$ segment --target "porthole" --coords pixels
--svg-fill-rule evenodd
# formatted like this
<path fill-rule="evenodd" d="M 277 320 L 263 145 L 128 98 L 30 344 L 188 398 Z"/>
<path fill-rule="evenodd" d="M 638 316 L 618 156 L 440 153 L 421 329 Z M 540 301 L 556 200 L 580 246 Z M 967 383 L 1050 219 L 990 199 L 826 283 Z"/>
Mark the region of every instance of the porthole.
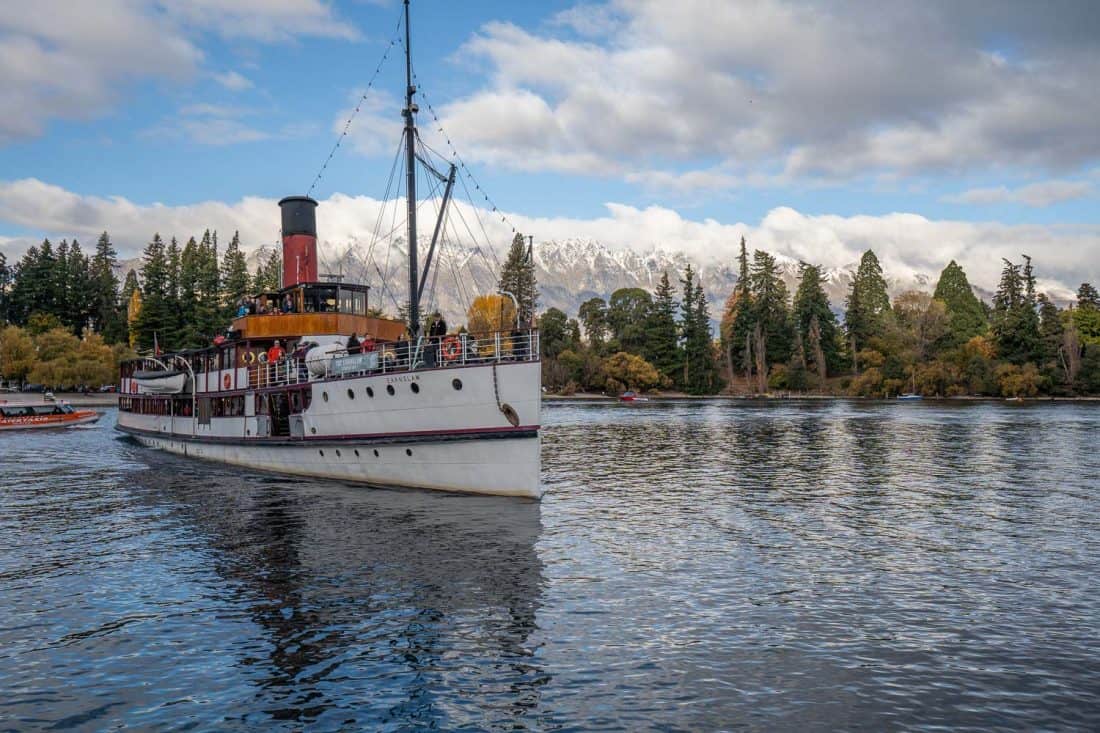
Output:
<path fill-rule="evenodd" d="M 406 451 L 405 450 L 407 456 L 412 456 L 412 450 L 409 448 L 407 448 Z"/>
<path fill-rule="evenodd" d="M 317 430 L 315 426 L 310 428 L 312 434 L 316 434 Z"/>
<path fill-rule="evenodd" d="M 393 386 L 394 385 L 387 385 L 387 393 L 391 396 L 395 394 L 395 390 Z"/>
<path fill-rule="evenodd" d="M 379 452 L 376 448 L 375 450 L 374 448 L 373 453 L 375 457 L 379 457 Z"/>
<path fill-rule="evenodd" d="M 355 456 L 358 458 L 360 455 L 360 454 L 357 448 L 354 451 Z"/>
<path fill-rule="evenodd" d="M 462 389 L 463 385 L 461 380 L 457 378 L 452 380 L 452 386 L 456 391 Z"/>
<path fill-rule="evenodd" d="M 411 391 L 415 394 L 419 394 L 420 388 L 418 384 L 414 382 L 410 386 Z"/>
<path fill-rule="evenodd" d="M 366 389 L 366 393 L 369 398 L 373 398 L 374 397 L 374 393 L 373 388 L 368 386 Z"/>
<path fill-rule="evenodd" d="M 323 450 L 319 450 L 319 455 L 322 457 L 324 457 L 324 452 Z"/>
<path fill-rule="evenodd" d="M 341 451 L 338 449 L 337 448 L 335 452 L 337 457 L 341 457 Z"/>
<path fill-rule="evenodd" d="M 328 391 L 323 391 L 322 394 L 323 401 L 327 402 L 329 399 L 327 392 Z"/>
<path fill-rule="evenodd" d="M 354 389 L 348 388 L 347 391 L 348 398 L 352 400 L 355 398 L 355 394 L 353 390 Z"/>

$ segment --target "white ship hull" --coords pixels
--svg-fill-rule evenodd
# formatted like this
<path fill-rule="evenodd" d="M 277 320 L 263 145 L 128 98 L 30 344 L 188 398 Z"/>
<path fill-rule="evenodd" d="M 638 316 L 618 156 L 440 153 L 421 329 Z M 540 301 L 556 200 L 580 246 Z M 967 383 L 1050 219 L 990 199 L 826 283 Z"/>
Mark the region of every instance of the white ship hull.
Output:
<path fill-rule="evenodd" d="M 537 361 L 460 366 L 308 382 L 310 405 L 291 419 L 290 435 L 273 434 L 270 416 L 255 414 L 255 395 L 264 391 L 233 390 L 217 394 L 244 396 L 244 416 L 210 417 L 203 422 L 191 416 L 153 415 L 120 410 L 118 428 L 134 436 L 141 444 L 183 455 L 264 470 L 390 486 L 536 498 L 541 497 L 539 424 L 541 368 Z"/>

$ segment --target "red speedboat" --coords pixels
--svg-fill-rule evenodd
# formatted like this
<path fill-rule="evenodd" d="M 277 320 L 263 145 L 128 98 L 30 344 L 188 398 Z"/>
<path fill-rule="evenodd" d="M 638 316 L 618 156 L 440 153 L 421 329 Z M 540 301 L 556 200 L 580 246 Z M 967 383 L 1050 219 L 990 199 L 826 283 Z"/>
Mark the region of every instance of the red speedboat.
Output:
<path fill-rule="evenodd" d="M 15 404 L 0 404 L 0 431 L 25 429 L 70 427 L 76 425 L 92 423 L 100 419 L 101 413 L 93 410 L 77 410 L 65 403 Z"/>
<path fill-rule="evenodd" d="M 649 402 L 648 398 L 639 395 L 633 391 L 627 391 L 620 394 L 619 400 L 623 402 Z"/>

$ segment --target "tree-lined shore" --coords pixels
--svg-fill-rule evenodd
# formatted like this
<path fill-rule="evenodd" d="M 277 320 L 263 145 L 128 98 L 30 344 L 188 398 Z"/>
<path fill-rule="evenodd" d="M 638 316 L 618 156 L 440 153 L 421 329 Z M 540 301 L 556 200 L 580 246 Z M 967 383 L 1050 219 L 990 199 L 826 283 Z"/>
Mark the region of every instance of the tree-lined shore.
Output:
<path fill-rule="evenodd" d="M 875 252 L 864 253 L 839 318 L 828 303 L 820 266 L 802 262 L 796 292 L 789 292 L 773 255 L 740 242 L 737 284 L 727 296 L 715 334 L 701 280 L 689 265 L 680 275 L 664 272 L 655 291 L 629 287 L 583 302 L 575 315 L 551 307 L 539 314 L 532 252 L 522 235 L 516 235 L 500 274 L 500 292 L 475 298 L 466 318 L 471 330 L 508 328 L 514 320 L 539 323 L 545 388 L 552 393 L 676 390 L 690 395 L 783 393 L 891 397 L 908 391 L 928 396 L 1066 396 L 1100 394 L 1100 296 L 1090 283 L 1081 283 L 1075 301 L 1060 307 L 1037 288 L 1033 261 L 1004 262 L 1001 279 L 991 304 L 980 301 L 957 262 L 947 263 L 932 292 L 909 290 L 891 299 Z M 250 274 L 236 233 L 220 253 L 217 233 L 208 231 L 183 243 L 154 235 L 143 251 L 141 267 L 118 283 L 116 252 L 106 231 L 100 236 L 93 253 L 85 256 L 77 240 L 35 245 L 13 266 L 0 254 L 0 373 L 4 380 L 70 387 L 113 383 L 118 360 L 156 347 L 172 350 L 206 346 L 226 326 L 245 294 L 278 289 L 282 261 L 276 249 Z"/>

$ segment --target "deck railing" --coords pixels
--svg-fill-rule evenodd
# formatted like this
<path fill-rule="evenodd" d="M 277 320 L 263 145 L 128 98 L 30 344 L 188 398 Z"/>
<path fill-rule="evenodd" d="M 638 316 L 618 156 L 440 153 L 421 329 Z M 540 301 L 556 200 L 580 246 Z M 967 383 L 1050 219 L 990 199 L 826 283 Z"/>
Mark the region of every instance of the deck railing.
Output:
<path fill-rule="evenodd" d="M 402 342 L 379 344 L 370 351 L 337 352 L 323 362 L 324 372 L 319 378 L 330 378 L 406 372 L 432 368 L 442 368 L 505 362 L 537 361 L 540 357 L 538 329 L 523 330 L 477 334 L 459 334 L 440 337 L 425 337 L 415 342 Z M 249 388 L 260 388 L 293 385 L 310 381 L 310 372 L 304 359 L 288 357 L 279 361 L 251 366 L 248 371 Z"/>

